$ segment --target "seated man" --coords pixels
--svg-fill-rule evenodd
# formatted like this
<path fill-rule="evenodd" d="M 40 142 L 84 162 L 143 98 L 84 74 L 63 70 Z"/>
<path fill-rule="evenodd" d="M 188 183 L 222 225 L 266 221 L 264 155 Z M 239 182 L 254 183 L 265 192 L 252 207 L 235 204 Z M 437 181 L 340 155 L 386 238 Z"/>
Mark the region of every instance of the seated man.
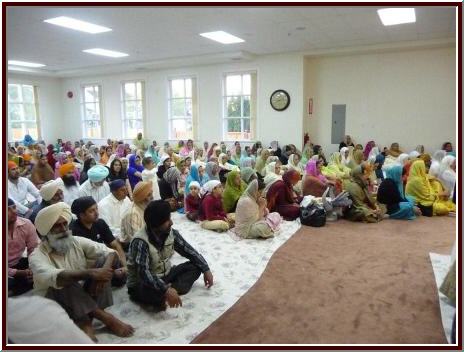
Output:
<path fill-rule="evenodd" d="M 71 210 L 77 217 L 70 225 L 73 236 L 77 236 L 84 237 L 98 243 L 103 243 L 108 247 L 116 251 L 119 257 L 119 261 L 115 263 L 116 270 L 115 270 L 112 281 L 113 286 L 119 287 L 125 284 L 127 276 L 126 261 L 125 254 L 120 243 L 116 240 L 107 224 L 104 220 L 99 218 L 98 205 L 92 197 L 82 197 L 75 200 L 72 205 Z"/>
<path fill-rule="evenodd" d="M 96 165 L 87 170 L 88 179 L 80 186 L 79 191 L 79 197 L 92 196 L 97 203 L 110 193 L 109 185 L 105 180 L 109 173 L 109 169 L 102 165 Z"/>
<path fill-rule="evenodd" d="M 205 285 L 209 288 L 213 285 L 213 276 L 204 258 L 184 240 L 178 231 L 172 228 L 170 204 L 162 200 L 157 200 L 150 203 L 145 210 L 144 215 L 145 226 L 136 234 L 130 245 L 128 264 L 128 292 L 131 299 L 139 303 L 153 305 L 156 310 L 166 310 L 166 303 L 171 307 L 181 306 L 182 302 L 179 296 L 188 293 L 195 281 L 203 272 Z M 170 260 L 175 251 L 190 261 L 172 267 Z"/>
<path fill-rule="evenodd" d="M 99 214 L 100 212 L 100 218 L 106 222 L 110 228 L 113 234 L 118 238 L 121 233 L 121 221 L 122 217 L 130 208 L 132 204 L 128 197 L 127 198 L 128 193 L 125 181 L 121 179 L 116 179 L 110 183 L 110 191 L 112 192 L 98 203 Z"/>
<path fill-rule="evenodd" d="M 49 181 L 43 184 L 39 192 L 42 199 L 42 202 L 34 207 L 31 215 L 29 218 L 34 224 L 35 219 L 39 211 L 48 206 L 63 201 L 64 197 L 63 192 L 64 185 L 62 179 L 57 179 L 55 180 Z"/>
<path fill-rule="evenodd" d="M 29 260 L 37 293 L 41 293 L 60 304 L 74 321 L 92 340 L 96 341 L 91 319 L 95 318 L 101 321 L 115 334 L 122 337 L 127 337 L 133 334 L 134 328 L 118 319 L 103 309 L 112 305 L 112 292 L 109 283 L 113 275 L 113 267 L 118 257 L 116 252 L 103 245 L 82 237 L 73 237 L 68 227 L 72 217 L 70 208 L 66 203 L 61 202 L 43 209 L 38 213 L 35 224 L 39 233 L 43 236 L 44 240 L 31 255 Z M 85 283 L 81 284 L 84 279 Z"/>
<path fill-rule="evenodd" d="M 28 257 L 22 257 L 22 255 L 27 247 L 27 255 L 29 256 L 38 245 L 40 241 L 37 235 L 35 227 L 29 220 L 18 217 L 15 202 L 10 198 L 8 198 L 8 286 L 9 296 L 19 295 L 32 289 L 32 273 L 29 268 Z"/>
<path fill-rule="evenodd" d="M 133 191 L 133 199 L 134 201 L 131 207 L 123 216 L 121 223 L 121 235 L 119 240 L 125 251 L 128 250 L 130 242 L 135 234 L 144 227 L 144 210 L 153 199 L 152 182 L 144 181 L 137 183 Z"/>
<path fill-rule="evenodd" d="M 30 180 L 24 177 L 20 177 L 19 169 L 17 164 L 13 161 L 8 161 L 8 194 L 11 199 L 15 202 L 18 213 L 21 217 L 29 218 L 33 211 L 32 208 L 41 202 L 41 198 L 38 190 Z M 35 200 L 33 201 L 30 200 L 31 195 Z"/>
<path fill-rule="evenodd" d="M 75 167 L 74 163 L 66 163 L 61 166 L 59 170 L 60 175 L 64 185 L 63 191 L 64 195 L 64 202 L 71 206 L 75 199 L 79 198 L 79 187 L 78 180 L 76 180 L 74 173 Z"/>

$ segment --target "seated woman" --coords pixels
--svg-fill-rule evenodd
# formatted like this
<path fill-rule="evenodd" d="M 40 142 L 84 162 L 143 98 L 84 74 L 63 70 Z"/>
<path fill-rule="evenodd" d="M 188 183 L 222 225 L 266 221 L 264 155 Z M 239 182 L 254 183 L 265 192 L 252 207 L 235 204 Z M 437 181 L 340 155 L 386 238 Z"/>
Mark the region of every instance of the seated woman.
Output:
<path fill-rule="evenodd" d="M 204 195 L 201 202 L 199 210 L 199 218 L 202 222 L 201 227 L 205 229 L 220 232 L 226 231 L 233 227 L 234 221 L 233 222 L 234 214 L 226 214 L 223 208 L 222 199 L 223 188 L 220 181 L 214 180 L 212 181 L 208 181 L 203 187 Z"/>
<path fill-rule="evenodd" d="M 346 209 L 344 214 L 347 219 L 354 221 L 359 221 L 371 223 L 380 222 L 383 218 L 383 212 L 369 192 L 367 183 L 370 176 L 368 170 L 369 170 L 363 163 L 352 170 L 351 175 L 351 180 L 346 185 L 345 190 L 349 193 L 352 200 L 352 206 Z"/>
<path fill-rule="evenodd" d="M 336 179 L 345 180 L 350 178 L 350 174 L 351 170 L 346 166 L 342 163 L 341 156 L 340 152 L 334 152 L 331 156 L 327 167 L 323 167 L 321 171 L 323 175 Z"/>
<path fill-rule="evenodd" d="M 201 204 L 200 190 L 201 188 L 200 184 L 196 181 L 191 181 L 189 184 L 189 190 L 186 194 L 185 201 L 185 212 L 188 219 L 192 221 L 196 221 L 198 220 L 200 204 Z"/>
<path fill-rule="evenodd" d="M 323 175 L 322 176 L 321 170 L 323 166 L 323 162 L 320 158 L 319 160 L 311 159 L 308 163 L 306 167 L 306 174 L 303 181 L 303 195 L 311 195 L 317 197 L 321 197 L 328 187 L 335 186 L 335 181 L 329 179 Z"/>
<path fill-rule="evenodd" d="M 178 184 L 179 184 L 180 172 L 176 167 L 170 167 L 164 174 L 163 178 L 158 181 L 159 188 L 161 199 L 168 201 L 171 207 L 171 210 L 174 211 L 183 207 L 183 194 L 184 190 L 182 188 L 180 193 L 179 191 Z"/>
<path fill-rule="evenodd" d="M 293 169 L 299 172 L 300 176 L 303 176 L 304 172 L 303 173 L 303 169 L 300 163 L 300 156 L 297 154 L 291 154 L 289 157 L 287 166 L 287 170 Z"/>
<path fill-rule="evenodd" d="M 270 164 L 266 166 L 266 175 L 264 178 L 264 182 L 265 186 L 263 194 L 266 195 L 266 194 L 270 188 L 275 182 L 280 181 L 282 180 L 282 176 L 280 175 L 281 171 L 281 164 L 280 160 L 276 162 L 271 162 Z"/>
<path fill-rule="evenodd" d="M 277 212 L 286 220 L 292 221 L 299 217 L 300 213 L 300 207 L 301 197 L 298 197 L 293 190 L 293 188 L 300 180 L 300 175 L 294 170 L 289 170 L 283 175 L 282 180 L 275 181 L 266 194 L 266 198 L 268 203 L 268 208 L 270 212 Z"/>
<path fill-rule="evenodd" d="M 190 172 L 186 180 L 184 194 L 186 197 L 189 193 L 190 189 L 190 183 L 194 181 L 198 182 L 201 188 L 207 181 L 207 179 L 204 175 L 204 169 L 203 165 L 199 164 L 192 164 L 190 170 Z"/>
<path fill-rule="evenodd" d="M 135 155 L 131 155 L 129 159 L 129 166 L 127 172 L 128 178 L 130 183 L 131 189 L 134 189 L 137 184 L 137 183 L 142 181 L 142 173 L 144 169 L 141 163 L 141 159 L 140 156 Z"/>
<path fill-rule="evenodd" d="M 226 182 L 227 176 L 231 171 L 238 171 L 240 170 L 238 166 L 234 165 L 231 164 L 229 158 L 226 153 L 221 153 L 219 156 L 218 160 L 219 170 L 219 177 L 220 181 L 224 184 Z"/>
<path fill-rule="evenodd" d="M 227 174 L 227 179 L 223 195 L 223 207 L 226 213 L 234 213 L 236 208 L 237 203 L 239 199 L 244 192 L 247 187 L 246 182 L 242 181 L 241 176 L 239 171 L 232 171 Z"/>
<path fill-rule="evenodd" d="M 240 172 L 241 178 L 246 184 L 250 184 L 253 180 L 258 180 L 258 176 L 256 171 L 253 168 L 249 167 L 244 167 Z"/>
<path fill-rule="evenodd" d="M 281 222 L 281 216 L 277 213 L 270 213 L 268 212 L 266 199 L 261 196 L 261 192 L 264 187 L 264 183 L 258 183 L 257 179 L 250 182 L 250 183 L 244 193 L 238 201 L 235 216 L 235 227 L 234 232 L 239 236 L 246 239 L 265 238 L 273 237 L 274 233 L 278 228 Z"/>
<path fill-rule="evenodd" d="M 432 188 L 438 197 L 436 202 L 436 206 L 434 203 L 434 208 L 439 209 L 444 213 L 446 208 L 450 212 L 456 212 L 456 207 L 455 202 L 452 201 L 453 197 L 449 190 L 445 187 L 443 183 L 439 177 L 439 173 L 434 169 L 430 168 L 429 172 L 427 177 Z M 426 170 L 427 168 L 427 162 L 426 164 Z M 454 188 L 450 191 L 454 191 Z"/>
<path fill-rule="evenodd" d="M 178 188 L 183 190 L 184 189 L 186 185 L 186 181 L 189 174 L 189 170 L 186 165 L 186 162 L 184 158 L 177 160 L 176 166 L 179 170 L 180 171 L 180 175 L 179 179 Z"/>
<path fill-rule="evenodd" d="M 267 172 L 268 165 L 274 162 L 279 164 L 280 166 L 281 164 L 281 163 L 278 156 L 271 155 L 266 159 L 265 166 L 260 174 L 261 174 L 262 177 L 265 177 Z"/>
<path fill-rule="evenodd" d="M 451 155 L 446 155 L 442 160 L 440 165 L 438 177 L 444 187 L 452 199 L 456 181 L 456 158 Z"/>
<path fill-rule="evenodd" d="M 412 164 L 405 192 L 406 195 L 413 196 L 423 215 L 430 217 L 434 215 L 448 215 L 449 210 L 445 204 L 441 201 L 441 197 L 445 195 L 436 192 L 431 185 L 427 176 L 424 160 L 417 160 Z"/>
<path fill-rule="evenodd" d="M 264 176 L 263 173 L 263 171 L 266 165 L 266 162 L 270 155 L 270 153 L 269 149 L 263 149 L 259 155 L 256 160 L 256 166 L 255 164 L 256 171 L 260 174 Z"/>
<path fill-rule="evenodd" d="M 353 152 L 353 156 L 354 157 L 350 158 L 350 161 L 347 166 L 352 170 L 358 166 L 360 166 L 362 163 L 364 159 L 364 155 L 362 150 L 356 149 Z"/>
<path fill-rule="evenodd" d="M 206 164 L 205 170 L 207 179 L 208 181 L 217 180 L 219 181 L 220 180 L 219 173 L 220 170 L 218 165 L 216 162 L 210 161 Z"/>
<path fill-rule="evenodd" d="M 380 184 L 377 195 L 377 201 L 382 204 L 385 204 L 387 208 L 387 213 L 391 219 L 405 219 L 412 220 L 416 218 L 416 215 L 420 215 L 421 213 L 419 208 L 415 207 L 415 201 L 413 197 L 404 195 L 404 191 L 402 179 L 402 166 L 396 165 L 386 169 L 386 179 Z"/>
<path fill-rule="evenodd" d="M 164 174 L 170 167 L 171 169 L 171 163 L 172 159 L 169 157 L 170 156 L 166 154 L 162 156 L 158 165 L 157 174 L 158 180 L 164 179 L 163 178 Z"/>

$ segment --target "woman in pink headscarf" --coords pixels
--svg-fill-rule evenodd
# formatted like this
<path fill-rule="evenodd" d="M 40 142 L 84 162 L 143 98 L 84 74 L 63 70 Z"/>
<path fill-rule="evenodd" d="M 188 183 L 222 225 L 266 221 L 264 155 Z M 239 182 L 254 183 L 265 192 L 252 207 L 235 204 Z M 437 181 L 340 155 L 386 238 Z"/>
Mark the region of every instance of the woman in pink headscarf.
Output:
<path fill-rule="evenodd" d="M 369 157 L 369 155 L 373 147 L 377 146 L 376 145 L 374 141 L 368 141 L 363 152 L 364 157 L 364 161 L 367 161 Z"/>
<path fill-rule="evenodd" d="M 72 146 L 72 143 L 69 141 L 67 141 L 64 146 L 63 148 L 63 152 L 70 152 L 74 157 L 74 150 Z"/>
<path fill-rule="evenodd" d="M 125 153 L 126 148 L 124 144 L 119 144 L 116 149 L 116 154 L 118 158 L 121 158 L 126 156 L 126 151 Z"/>
<path fill-rule="evenodd" d="M 303 182 L 303 195 L 311 195 L 317 197 L 321 197 L 327 188 L 327 187 L 335 185 L 334 181 L 327 178 L 321 173 L 321 169 L 323 166 L 323 160 L 319 159 L 318 160 L 312 159 L 308 161 L 305 169 L 306 173 Z"/>

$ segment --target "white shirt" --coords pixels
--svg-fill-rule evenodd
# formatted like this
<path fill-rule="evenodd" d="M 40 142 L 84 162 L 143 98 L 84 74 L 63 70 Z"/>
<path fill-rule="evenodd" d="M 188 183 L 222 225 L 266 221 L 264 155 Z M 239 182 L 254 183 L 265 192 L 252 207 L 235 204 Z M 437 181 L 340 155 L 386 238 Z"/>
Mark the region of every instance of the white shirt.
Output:
<path fill-rule="evenodd" d="M 34 251 L 29 257 L 29 266 L 33 273 L 34 289 L 37 294 L 44 296 L 49 288 L 52 287 L 58 289 L 62 288 L 57 285 L 57 278 L 60 273 L 66 270 L 84 270 L 89 269 L 91 262 L 102 256 L 106 257 L 109 253 L 116 252 L 112 249 L 108 248 L 105 244 L 96 242 L 86 238 L 77 236 L 73 236 L 73 244 L 69 251 L 64 256 L 58 254 L 52 250 L 47 241 L 43 241 Z"/>
<path fill-rule="evenodd" d="M 154 200 L 160 200 L 161 198 L 158 184 L 158 180 L 157 173 L 156 175 L 157 169 L 155 168 L 151 170 L 144 169 L 142 172 L 142 181 L 152 182 L 153 184 L 153 196 Z"/>
<path fill-rule="evenodd" d="M 121 232 L 121 222 L 124 214 L 131 208 L 132 204 L 128 197 L 121 201 L 117 200 L 111 192 L 109 195 L 104 198 L 98 203 L 99 217 L 107 223 L 111 230 L 114 236 L 120 236 Z"/>
<path fill-rule="evenodd" d="M 63 187 L 64 202 L 69 205 L 71 206 L 74 200 L 78 198 L 79 198 L 79 186 L 75 185 L 77 186 L 65 187 L 67 186 Z"/>
<path fill-rule="evenodd" d="M 103 184 L 103 185 L 99 187 L 95 187 L 90 181 L 91 180 L 87 180 L 80 186 L 79 191 L 79 197 L 90 196 L 92 196 L 97 203 L 99 202 L 105 197 L 110 194 L 110 189 L 108 184 L 105 180 Z"/>
<path fill-rule="evenodd" d="M 7 309 L 8 338 L 16 344 L 95 344 L 71 319 L 64 309 L 56 301 L 39 296 L 24 296 L 12 298 L 8 298 Z"/>
<path fill-rule="evenodd" d="M 26 196 L 32 195 L 39 204 L 42 200 L 39 191 L 32 182 L 28 179 L 24 177 L 19 177 L 17 184 L 14 183 L 8 180 L 8 197 L 15 201 L 17 209 L 20 214 L 24 214 L 30 209 L 25 205 L 31 202 Z"/>

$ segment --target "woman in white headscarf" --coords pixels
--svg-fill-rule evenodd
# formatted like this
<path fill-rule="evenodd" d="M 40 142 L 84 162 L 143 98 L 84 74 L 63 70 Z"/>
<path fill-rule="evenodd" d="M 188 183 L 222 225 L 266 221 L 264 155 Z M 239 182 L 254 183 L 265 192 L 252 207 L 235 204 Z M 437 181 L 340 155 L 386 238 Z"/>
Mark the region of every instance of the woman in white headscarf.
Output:
<path fill-rule="evenodd" d="M 441 162 L 446 155 L 446 151 L 444 150 L 438 150 L 433 154 L 432 161 L 430 168 L 430 172 L 438 176 L 440 172 L 440 166 Z"/>
<path fill-rule="evenodd" d="M 276 156 L 269 156 L 266 161 L 265 163 L 265 167 L 263 168 L 261 176 L 262 175 L 264 177 L 266 176 L 267 170 L 268 165 L 273 162 L 280 162 L 279 158 Z"/>
<path fill-rule="evenodd" d="M 456 181 L 456 158 L 451 155 L 446 155 L 441 162 L 439 172 L 439 179 L 449 193 L 452 199 Z"/>
<path fill-rule="evenodd" d="M 351 160 L 350 156 L 350 152 L 349 147 L 342 147 L 340 151 L 341 157 L 341 161 L 342 165 L 347 167 Z"/>
<path fill-rule="evenodd" d="M 274 183 L 278 181 L 282 181 L 282 177 L 280 174 L 280 169 L 281 165 L 280 161 L 275 162 L 275 161 L 267 165 L 266 170 L 266 175 L 264 178 L 265 187 L 263 192 L 265 196 L 267 192 Z"/>
<path fill-rule="evenodd" d="M 287 167 L 288 170 L 293 169 L 297 171 L 300 175 L 303 175 L 303 169 L 300 162 L 300 156 L 297 154 L 291 154 L 289 157 Z"/>
<path fill-rule="evenodd" d="M 219 161 L 219 168 L 222 170 L 230 171 L 239 170 L 239 167 L 231 164 L 228 162 L 228 158 L 227 154 L 223 153 L 222 152 L 219 156 L 218 163 Z"/>

